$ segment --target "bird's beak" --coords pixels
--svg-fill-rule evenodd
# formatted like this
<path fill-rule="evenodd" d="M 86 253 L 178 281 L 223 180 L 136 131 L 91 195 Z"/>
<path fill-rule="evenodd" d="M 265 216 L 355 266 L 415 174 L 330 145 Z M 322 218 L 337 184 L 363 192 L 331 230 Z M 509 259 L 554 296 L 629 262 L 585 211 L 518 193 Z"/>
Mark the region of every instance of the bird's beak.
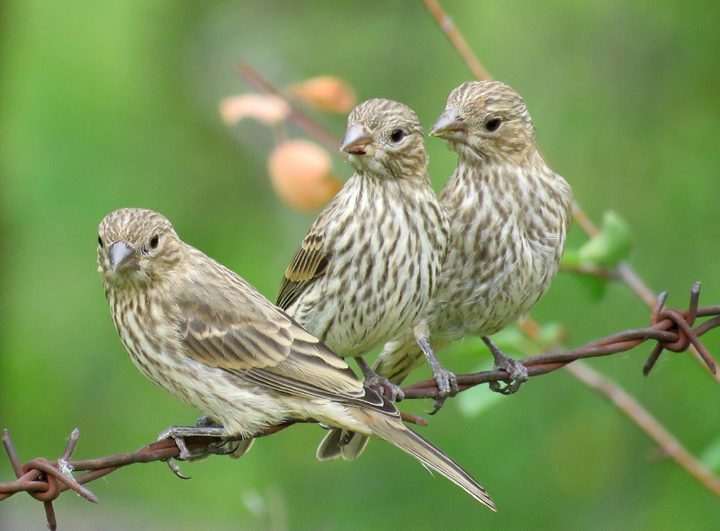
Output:
<path fill-rule="evenodd" d="M 459 116 L 458 110 L 450 106 L 438 119 L 433 126 L 429 133 L 431 136 L 440 137 L 449 140 L 459 141 L 465 138 L 467 131 L 465 123 Z"/>
<path fill-rule="evenodd" d="M 368 154 L 368 150 L 373 142 L 373 138 L 371 132 L 366 126 L 359 124 L 352 124 L 347 129 L 343 138 L 340 150 L 349 154 L 362 156 Z"/>
<path fill-rule="evenodd" d="M 108 250 L 110 265 L 114 273 L 129 269 L 137 269 L 137 263 L 134 250 L 130 245 L 123 241 L 117 241 L 110 246 Z"/>

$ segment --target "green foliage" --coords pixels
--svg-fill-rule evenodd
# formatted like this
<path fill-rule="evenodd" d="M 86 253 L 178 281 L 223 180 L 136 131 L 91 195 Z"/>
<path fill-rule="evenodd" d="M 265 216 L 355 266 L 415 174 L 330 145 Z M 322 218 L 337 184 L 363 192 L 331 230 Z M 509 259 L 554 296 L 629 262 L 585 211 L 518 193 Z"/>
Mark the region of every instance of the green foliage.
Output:
<path fill-rule="evenodd" d="M 630 229 L 625 221 L 614 211 L 605 211 L 603 218 L 600 233 L 592 238 L 580 248 L 577 254 L 579 264 L 591 264 L 601 267 L 612 268 L 629 256 L 632 246 L 632 238 Z"/>

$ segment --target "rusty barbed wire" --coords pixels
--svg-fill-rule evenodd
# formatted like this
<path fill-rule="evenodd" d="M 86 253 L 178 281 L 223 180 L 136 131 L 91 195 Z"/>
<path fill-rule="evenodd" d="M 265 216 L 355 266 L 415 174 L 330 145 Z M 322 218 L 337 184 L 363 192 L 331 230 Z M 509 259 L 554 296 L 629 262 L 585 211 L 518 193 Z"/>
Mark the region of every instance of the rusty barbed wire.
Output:
<path fill-rule="evenodd" d="M 651 313 L 650 326 L 625 330 L 591 342 L 583 346 L 560 352 L 550 352 L 522 359 L 531 377 L 552 372 L 574 361 L 587 358 L 607 356 L 627 351 L 647 341 L 656 341 L 655 345 L 642 371 L 646 376 L 655 364 L 663 350 L 682 352 L 694 345 L 711 373 L 717 372 L 716 363 L 700 339 L 703 334 L 720 326 L 720 305 L 699 307 L 700 284 L 696 283 L 692 288 L 688 309 L 665 308 L 667 293 L 660 294 Z M 71 490 L 91 502 L 97 502 L 98 498 L 83 485 L 131 464 L 170 460 L 179 457 L 180 450 L 172 439 L 157 441 L 133 452 L 85 460 L 71 460 L 79 438 L 79 430 L 73 430 L 62 456 L 53 462 L 40 456 L 22 465 L 10 437 L 6 428 L 1 439 L 16 477 L 14 481 L 0 483 L 0 501 L 20 492 L 26 492 L 44 504 L 49 529 L 56 529 L 57 523 L 52 503 L 64 491 Z M 509 381 L 509 375 L 503 370 L 491 370 L 457 376 L 461 393 L 483 383 Z M 243 438 L 188 437 L 185 442 L 189 450 L 204 453 L 223 453 L 211 448 Z M 438 390 L 434 380 L 426 380 L 404 387 L 405 399 L 437 398 Z M 403 412 L 404 421 L 424 425 L 428 424 L 421 418 Z M 289 423 L 270 428 L 256 437 L 271 435 L 293 424 Z M 706 317 L 710 318 L 695 326 L 697 319 Z"/>
<path fill-rule="evenodd" d="M 651 326 L 626 330 L 591 342 L 581 347 L 560 352 L 551 352 L 525 358 L 521 361 L 528 369 L 529 376 L 536 376 L 554 371 L 576 360 L 610 355 L 627 351 L 649 340 L 654 340 L 656 343 L 643 369 L 643 373 L 647 376 L 659 357 L 663 350 L 683 352 L 693 345 L 710 372 L 716 374 L 717 364 L 699 338 L 711 329 L 720 326 L 720 306 L 698 307 L 701 283 L 697 282 L 692 286 L 689 306 L 687 311 L 664 307 L 667 297 L 666 291 L 660 294 L 651 313 Z M 510 380 L 509 375 L 503 370 L 492 370 L 458 376 L 458 385 L 461 391 L 485 383 Z M 405 398 L 436 398 L 438 390 L 434 380 L 426 380 L 404 388 Z M 713 317 L 694 328 L 693 325 L 698 317 Z"/>

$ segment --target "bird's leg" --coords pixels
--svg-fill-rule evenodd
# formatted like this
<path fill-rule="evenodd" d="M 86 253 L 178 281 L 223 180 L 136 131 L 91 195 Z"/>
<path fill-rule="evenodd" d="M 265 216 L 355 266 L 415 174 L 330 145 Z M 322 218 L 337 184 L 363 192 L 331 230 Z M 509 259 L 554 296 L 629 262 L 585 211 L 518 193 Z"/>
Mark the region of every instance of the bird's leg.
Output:
<path fill-rule="evenodd" d="M 504 370 L 510 375 L 511 381 L 503 388 L 499 382 L 490 382 L 489 386 L 492 391 L 507 395 L 515 393 L 520 387 L 529 378 L 527 367 L 520 362 L 504 354 L 487 336 L 483 336 L 482 339 L 491 352 L 495 361 L 494 368 Z"/>
<path fill-rule="evenodd" d="M 371 366 L 361 357 L 355 357 L 356 360 L 364 376 L 364 384 L 394 402 L 398 402 L 404 399 L 404 393 L 401 387 L 375 372 Z"/>
<path fill-rule="evenodd" d="M 426 322 L 422 321 L 415 326 L 413 330 L 416 341 L 427 360 L 438 388 L 438 396 L 435 400 L 434 409 L 428 413 L 433 415 L 441 409 L 447 397 L 456 395 L 459 391 L 456 375 L 443 367 L 438 360 L 430 344 L 429 335 L 430 337 L 429 329 Z"/>

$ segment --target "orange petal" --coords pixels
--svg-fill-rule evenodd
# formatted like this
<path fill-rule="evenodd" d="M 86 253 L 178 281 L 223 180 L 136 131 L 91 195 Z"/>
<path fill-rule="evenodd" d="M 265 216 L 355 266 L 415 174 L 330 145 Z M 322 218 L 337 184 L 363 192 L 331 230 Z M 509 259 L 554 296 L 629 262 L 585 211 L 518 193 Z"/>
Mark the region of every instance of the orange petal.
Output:
<path fill-rule="evenodd" d="M 279 97 L 271 95 L 252 94 L 247 94 L 228 97 L 221 100 L 219 106 L 219 112 L 222 119 L 227 125 L 234 125 L 242 119 L 248 117 L 252 118 L 266 125 L 273 125 L 285 119 L 289 114 L 290 108 L 287 102 Z"/>
<path fill-rule="evenodd" d="M 356 105 L 356 96 L 354 91 L 346 81 L 338 77 L 330 76 L 318 76 L 290 86 L 290 92 L 293 96 L 307 104 L 328 112 L 347 113 Z"/>
<path fill-rule="evenodd" d="M 337 192 L 343 184 L 331 173 L 331 158 L 325 150 L 316 144 L 305 140 L 290 140 L 280 144 L 273 149 L 268 160 L 268 169 L 272 185 L 282 200 L 294 209 L 304 212 L 314 211 L 324 206 Z"/>

